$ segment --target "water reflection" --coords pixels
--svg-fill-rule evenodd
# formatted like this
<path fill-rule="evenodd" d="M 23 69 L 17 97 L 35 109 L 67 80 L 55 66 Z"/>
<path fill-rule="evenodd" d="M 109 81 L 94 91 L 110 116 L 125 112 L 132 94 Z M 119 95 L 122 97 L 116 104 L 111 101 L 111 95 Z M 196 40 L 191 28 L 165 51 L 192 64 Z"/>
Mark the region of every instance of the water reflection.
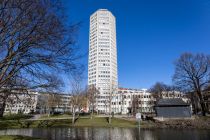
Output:
<path fill-rule="evenodd" d="M 209 140 L 210 138 L 210 131 L 208 130 L 184 130 L 166 129 L 162 129 L 148 130 L 136 128 L 93 128 L 90 127 L 86 128 L 58 128 L 42 129 L 38 128 L 30 129 L 14 129 L 2 130 L 0 131 L 0 135 L 24 135 L 29 136 L 40 137 L 45 138 L 51 140 L 169 140 L 167 139 L 174 140 L 182 140 L 180 139 L 189 140 Z"/>

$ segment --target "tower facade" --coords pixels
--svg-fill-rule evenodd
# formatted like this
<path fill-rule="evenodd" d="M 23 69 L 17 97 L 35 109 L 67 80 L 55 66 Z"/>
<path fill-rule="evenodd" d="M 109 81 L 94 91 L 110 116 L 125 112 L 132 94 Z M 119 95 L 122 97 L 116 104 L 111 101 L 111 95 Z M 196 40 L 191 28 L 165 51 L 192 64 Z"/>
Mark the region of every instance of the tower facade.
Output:
<path fill-rule="evenodd" d="M 109 107 L 110 92 L 118 88 L 118 82 L 117 61 L 117 57 L 116 36 L 116 25 L 115 18 L 111 12 L 106 9 L 99 9 L 94 13 L 90 16 L 90 20 L 89 41 L 89 50 L 88 71 L 88 86 L 94 85 L 99 91 L 99 94 L 97 95 L 96 104 L 96 110 L 97 110 L 104 113 L 109 112 Z"/>

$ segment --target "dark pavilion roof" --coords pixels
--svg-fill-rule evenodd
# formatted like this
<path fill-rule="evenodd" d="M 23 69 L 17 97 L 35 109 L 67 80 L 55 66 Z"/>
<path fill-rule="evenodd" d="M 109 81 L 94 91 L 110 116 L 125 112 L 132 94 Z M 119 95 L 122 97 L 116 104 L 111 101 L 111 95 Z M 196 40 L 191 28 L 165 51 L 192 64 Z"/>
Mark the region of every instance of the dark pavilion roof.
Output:
<path fill-rule="evenodd" d="M 177 98 L 172 98 L 170 99 L 159 99 L 156 104 L 156 107 L 173 106 L 188 106 L 190 105 L 182 100 L 183 99 Z"/>

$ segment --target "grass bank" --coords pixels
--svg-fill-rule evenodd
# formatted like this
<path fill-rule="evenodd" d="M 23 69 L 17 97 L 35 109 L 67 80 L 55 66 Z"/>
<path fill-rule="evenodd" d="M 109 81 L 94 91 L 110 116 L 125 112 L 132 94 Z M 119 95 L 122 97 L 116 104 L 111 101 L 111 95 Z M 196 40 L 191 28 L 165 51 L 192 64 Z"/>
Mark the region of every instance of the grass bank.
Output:
<path fill-rule="evenodd" d="M 1 120 L 0 123 L 0 129 L 15 128 L 42 128 L 63 127 L 138 127 L 138 123 L 134 120 L 129 120 L 121 118 L 112 118 L 112 121 L 110 125 L 108 122 L 108 117 L 93 117 L 93 120 L 88 117 L 80 117 L 78 118 L 77 118 L 74 125 L 72 125 L 72 121 L 71 118 L 63 118 L 65 119 L 59 118 L 60 119 L 56 118 L 47 119 L 49 118 L 38 120 L 26 120 L 22 119 L 16 120 Z M 162 121 L 164 122 L 158 121 L 142 121 L 140 125 L 141 128 L 187 128 L 206 129 L 210 129 L 210 118 L 204 117 L 206 118 L 197 118 L 193 120 L 176 120 Z"/>
<path fill-rule="evenodd" d="M 43 115 L 39 118 L 42 119 L 53 119 L 66 118 L 71 118 L 72 116 L 73 115 L 63 114 L 61 115 Z"/>
<path fill-rule="evenodd" d="M 42 119 L 57 119 L 68 118 L 66 119 L 71 118 L 72 118 L 72 115 L 70 114 L 57 114 L 51 115 L 53 114 L 49 115 L 43 115 L 39 118 Z M 74 116 L 79 116 L 81 118 L 90 118 L 90 113 L 79 113 L 81 114 L 77 114 Z"/>
<path fill-rule="evenodd" d="M 69 119 L 55 119 L 51 118 L 51 119 L 35 120 L 8 120 L 0 121 L 0 129 L 15 128 L 42 128 L 59 127 L 137 127 L 137 122 L 135 121 L 123 120 L 125 119 L 112 118 L 112 122 L 110 125 L 108 122 L 108 118 L 106 117 L 94 117 L 93 119 L 82 117 L 78 117 L 80 118 L 77 118 L 74 125 L 72 125 L 72 121 L 69 117 Z"/>
<path fill-rule="evenodd" d="M 52 119 L 50 120 L 8 120 L 0 121 L 0 129 L 15 128 L 42 128 L 59 127 L 69 127 L 71 124 L 71 120 L 69 119 L 55 120 L 57 119 Z"/>
<path fill-rule="evenodd" d="M 45 139 L 36 138 L 24 136 L 20 136 L 19 135 L 15 136 L 0 136 L 0 140 L 43 140 Z"/>
<path fill-rule="evenodd" d="M 2 117 L 0 117 L 0 121 L 9 120 L 18 120 L 31 119 L 29 118 L 33 117 L 33 115 L 25 114 L 13 114 L 9 115 L 6 115 Z"/>
<path fill-rule="evenodd" d="M 93 127 L 91 126 L 98 127 L 136 127 L 137 125 L 138 124 L 134 121 L 130 121 L 116 118 L 112 118 L 112 121 L 110 125 L 108 122 L 108 118 L 106 117 L 94 117 L 93 119 L 87 118 L 78 118 L 78 119 L 74 125 L 75 126 L 82 127 L 86 126 L 84 127 Z"/>

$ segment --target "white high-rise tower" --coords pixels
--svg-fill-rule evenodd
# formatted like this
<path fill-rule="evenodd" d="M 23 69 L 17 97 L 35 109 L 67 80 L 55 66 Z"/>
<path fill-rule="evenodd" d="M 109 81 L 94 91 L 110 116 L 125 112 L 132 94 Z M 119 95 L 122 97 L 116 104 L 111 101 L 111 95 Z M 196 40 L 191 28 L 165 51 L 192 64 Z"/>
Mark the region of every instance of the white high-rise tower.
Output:
<path fill-rule="evenodd" d="M 109 110 L 108 104 L 109 104 L 110 91 L 114 88 L 117 89 L 118 85 L 117 59 L 116 37 L 116 27 L 115 18 L 112 14 L 111 12 L 106 9 L 100 9 L 93 13 L 90 17 L 90 22 L 89 43 L 89 50 L 88 71 L 88 84 L 89 86 L 94 85 L 100 92 L 100 93 L 97 98 L 96 103 L 96 109 L 100 112 L 108 112 Z"/>

